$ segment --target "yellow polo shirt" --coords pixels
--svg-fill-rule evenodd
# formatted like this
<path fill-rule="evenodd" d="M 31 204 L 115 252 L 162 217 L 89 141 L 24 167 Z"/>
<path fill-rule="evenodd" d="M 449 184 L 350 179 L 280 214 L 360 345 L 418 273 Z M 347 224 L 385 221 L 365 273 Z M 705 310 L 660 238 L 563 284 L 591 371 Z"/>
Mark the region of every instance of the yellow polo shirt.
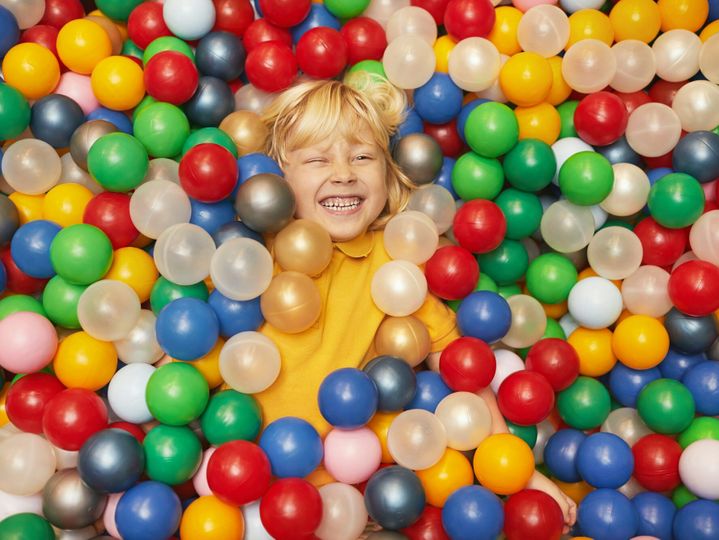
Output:
<path fill-rule="evenodd" d="M 321 383 L 328 374 L 339 368 L 359 368 L 371 358 L 374 335 L 386 315 L 375 306 L 370 293 L 371 280 L 376 270 L 390 259 L 383 246 L 383 231 L 374 231 L 346 243 L 336 243 L 332 259 L 327 269 L 314 279 L 322 299 L 322 309 L 318 321 L 306 331 L 296 334 L 283 333 L 266 322 L 259 331 L 274 341 L 281 353 L 282 365 L 279 377 L 270 388 L 254 396 L 262 407 L 264 425 L 284 416 L 296 416 L 309 421 L 323 437 L 331 429 L 319 412 L 317 394 Z M 414 315 L 426 325 L 432 342 L 431 352 L 439 351 L 459 336 L 453 311 L 430 293 L 424 304 Z"/>

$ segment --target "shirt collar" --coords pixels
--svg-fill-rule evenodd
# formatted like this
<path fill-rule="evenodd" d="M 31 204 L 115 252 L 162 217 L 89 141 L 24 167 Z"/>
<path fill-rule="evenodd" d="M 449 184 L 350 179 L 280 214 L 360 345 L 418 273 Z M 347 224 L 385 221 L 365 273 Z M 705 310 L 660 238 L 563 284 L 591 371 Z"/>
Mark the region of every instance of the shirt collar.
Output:
<path fill-rule="evenodd" d="M 336 247 L 346 255 L 353 258 L 358 258 L 367 257 L 372 252 L 375 241 L 375 231 L 370 231 L 358 237 L 346 242 L 338 242 L 334 244 Z"/>

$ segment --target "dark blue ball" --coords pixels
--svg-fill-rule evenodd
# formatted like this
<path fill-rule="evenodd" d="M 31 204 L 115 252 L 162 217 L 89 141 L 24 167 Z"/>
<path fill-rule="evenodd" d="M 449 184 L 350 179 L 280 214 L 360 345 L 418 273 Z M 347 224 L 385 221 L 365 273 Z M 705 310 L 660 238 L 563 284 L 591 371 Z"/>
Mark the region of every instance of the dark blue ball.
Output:
<path fill-rule="evenodd" d="M 77 465 L 79 474 L 84 482 L 94 490 L 105 493 L 117 493 L 128 490 L 139 480 L 144 470 L 145 456 L 143 448 L 136 438 L 127 431 L 119 429 L 105 429 L 93 435 L 84 443 L 79 452 Z"/>
<path fill-rule="evenodd" d="M 414 370 L 403 359 L 391 356 L 381 356 L 372 360 L 364 367 L 363 371 L 368 374 L 375 384 L 378 391 L 378 410 L 385 412 L 402 411 L 414 397 L 416 389 L 416 376 Z"/>
<path fill-rule="evenodd" d="M 241 39 L 233 33 L 220 31 L 207 33 L 199 42 L 195 52 L 195 61 L 197 68 L 201 74 L 216 77 L 225 81 L 231 81 L 237 79 L 243 73 L 246 55 Z"/>
<path fill-rule="evenodd" d="M 305 420 L 294 417 L 283 417 L 269 424 L 262 433 L 259 441 L 259 445 L 265 453 L 270 461 L 273 475 L 280 478 L 298 477 L 302 478 L 314 471 L 321 462 L 323 457 L 323 446 L 320 436 L 314 427 Z"/>
<path fill-rule="evenodd" d="M 50 259 L 50 247 L 54 238 L 62 228 L 52 221 L 44 220 L 34 220 L 22 225 L 15 233 L 11 242 L 11 257 L 21 271 L 34 278 L 45 279 L 53 277 L 56 273 Z"/>
<path fill-rule="evenodd" d="M 642 370 L 636 370 L 628 367 L 618 362 L 609 374 L 609 389 L 616 400 L 625 407 L 636 408 L 636 401 L 640 391 L 649 383 L 662 377 L 661 371 L 658 367 Z"/>
<path fill-rule="evenodd" d="M 588 436 L 579 446 L 576 463 L 578 472 L 585 482 L 597 488 L 619 488 L 629 480 L 632 474 L 634 465 L 634 459 L 631 449 L 627 443 L 619 437 L 611 433 L 599 432 Z"/>
<path fill-rule="evenodd" d="M 434 180 L 434 183 L 443 187 L 450 192 L 455 200 L 459 200 L 459 196 L 456 193 L 453 187 L 451 178 L 453 169 L 456 162 L 456 160 L 448 157 L 443 157 L 443 164 L 438 175 Z"/>
<path fill-rule="evenodd" d="M 664 378 L 669 378 L 681 381 L 685 374 L 693 367 L 698 364 L 707 360 L 705 353 L 691 354 L 685 353 L 676 349 L 670 348 L 666 356 L 658 366 Z"/>
<path fill-rule="evenodd" d="M 198 226 L 202 228 L 211 235 L 215 234 L 219 229 L 223 225 L 234 220 L 236 216 L 233 204 L 229 199 L 214 203 L 204 203 L 190 198 L 191 208 L 191 212 L 190 223 Z"/>
<path fill-rule="evenodd" d="M 710 131 L 695 131 L 687 134 L 679 140 L 672 153 L 672 166 L 675 171 L 689 174 L 702 183 L 712 182 L 719 174 L 719 135 Z"/>
<path fill-rule="evenodd" d="M 500 295 L 490 291 L 475 291 L 466 297 L 462 302 L 457 312 L 457 323 L 462 334 L 480 339 L 488 343 L 494 343 L 506 335 L 511 325 L 511 312 L 508 302 Z"/>
<path fill-rule="evenodd" d="M 7 286 L 7 273 L 4 265 L 0 263 L 0 294 L 3 293 Z"/>
<path fill-rule="evenodd" d="M 636 509 L 625 495 L 612 489 L 598 489 L 586 495 L 579 505 L 577 515 L 577 522 L 582 534 L 590 537 L 594 540 L 607 540 L 628 539 L 636 535 L 639 525 L 639 517 Z"/>
<path fill-rule="evenodd" d="M 606 146 L 601 146 L 595 147 L 595 151 L 604 156 L 611 164 L 624 163 L 630 163 L 642 168 L 644 168 L 643 158 L 631 148 L 627 141 L 625 136 L 621 136 L 618 140 L 611 144 Z"/>
<path fill-rule="evenodd" d="M 415 110 L 424 121 L 434 124 L 445 124 L 457 116 L 462 108 L 463 91 L 454 83 L 448 74 L 437 72 L 432 76 L 428 82 L 414 91 L 414 102 Z"/>
<path fill-rule="evenodd" d="M 416 391 L 413 399 L 407 404 L 406 409 L 422 409 L 434 413 L 439 403 L 447 396 L 453 392 L 446 384 L 438 373 L 431 371 L 420 371 L 416 376 Z"/>
<path fill-rule="evenodd" d="M 227 298 L 216 289 L 209 296 L 208 303 L 217 316 L 219 323 L 220 333 L 224 338 L 229 338 L 243 331 L 256 331 L 264 321 L 260 306 L 260 297 L 246 301 L 237 301 Z"/>
<path fill-rule="evenodd" d="M 676 511 L 676 507 L 670 499 L 658 493 L 647 492 L 637 494 L 632 500 L 632 503 L 636 509 L 639 517 L 639 527 L 637 533 L 639 535 L 655 536 L 661 540 L 672 540 L 672 526 Z"/>
<path fill-rule="evenodd" d="M 502 504 L 497 496 L 485 488 L 477 485 L 463 487 L 457 490 L 448 497 L 442 510 L 442 524 L 449 537 L 453 540 L 495 540 L 503 529 L 504 513 Z"/>
<path fill-rule="evenodd" d="M 147 481 L 136 485 L 125 492 L 118 502 L 115 514 L 115 520 L 118 530 L 123 538 L 138 540 L 156 540 L 162 538 L 168 538 L 174 534 L 180 523 L 182 509 L 180 499 L 170 487 L 162 483 L 154 481 Z"/>
<path fill-rule="evenodd" d="M 74 100 L 64 95 L 58 94 L 50 94 L 35 102 L 32 107 L 30 128 L 35 138 L 42 140 L 55 148 L 64 148 L 70 146 L 71 137 L 75 131 L 85 120 L 84 112 Z"/>
<path fill-rule="evenodd" d="M 158 342 L 164 352 L 175 359 L 188 361 L 195 360 L 204 356 L 214 347 L 219 336 L 219 321 L 214 311 L 207 302 L 191 297 L 186 297 L 174 300 L 166 305 L 158 315 L 156 323 L 156 333 Z"/>
<path fill-rule="evenodd" d="M 697 500 L 687 504 L 676 512 L 673 527 L 674 536 L 676 540 L 716 540 L 719 536 L 719 504 L 706 500 Z"/>
<path fill-rule="evenodd" d="M 340 21 L 326 9 L 324 5 L 320 3 L 312 3 L 308 16 L 299 24 L 291 28 L 292 41 L 296 44 L 299 40 L 308 30 L 319 27 L 328 27 L 339 31 L 341 27 Z"/>
<path fill-rule="evenodd" d="M 682 380 L 683 383 L 691 393 L 694 399 L 697 413 L 709 416 L 715 416 L 719 415 L 719 362 L 713 361 L 705 361 L 694 366 L 687 372 Z"/>
<path fill-rule="evenodd" d="M 580 481 L 581 477 L 577 468 L 577 457 L 580 445 L 583 443 L 587 436 L 581 431 L 571 428 L 559 430 L 550 437 L 544 449 L 544 462 L 554 477 L 564 482 L 568 482 L 572 483 Z"/>
<path fill-rule="evenodd" d="M 122 112 L 109 109 L 103 107 L 99 107 L 87 115 L 87 121 L 96 120 L 104 120 L 109 122 L 116 126 L 119 131 L 132 135 L 133 133 L 133 127 L 132 122 L 129 117 Z"/>
<path fill-rule="evenodd" d="M 391 466 L 379 470 L 372 475 L 367 483 L 364 495 L 365 505 L 368 512 L 372 519 L 385 529 L 395 530 L 407 527 L 414 523 L 419 518 L 425 507 L 425 494 L 419 479 L 413 471 L 399 466 Z"/>
<path fill-rule="evenodd" d="M 184 104 L 184 112 L 192 125 L 202 127 L 218 126 L 223 119 L 234 111 L 234 95 L 226 81 L 213 76 L 202 76 L 199 80 L 197 90 L 190 100 Z"/>
<path fill-rule="evenodd" d="M 411 107 L 407 112 L 404 120 L 397 130 L 395 138 L 400 138 L 413 133 L 422 133 L 424 130 L 422 119 L 416 111 Z"/>
<path fill-rule="evenodd" d="M 329 424 L 335 427 L 349 429 L 359 428 L 367 423 L 376 412 L 378 403 L 378 390 L 372 379 L 363 371 L 352 368 L 341 368 L 329 374 L 320 385 L 318 396 L 318 402 L 321 414 Z"/>
<path fill-rule="evenodd" d="M 0 61 L 12 47 L 17 44 L 20 38 L 20 31 L 17 21 L 12 13 L 8 9 L 3 6 L 0 6 Z"/>
<path fill-rule="evenodd" d="M 249 238 L 258 242 L 264 245 L 265 243 L 261 234 L 249 228 L 241 222 L 233 220 L 225 223 L 218 228 L 212 235 L 214 242 L 215 240 L 216 247 L 220 247 L 225 242 L 234 238 Z"/>

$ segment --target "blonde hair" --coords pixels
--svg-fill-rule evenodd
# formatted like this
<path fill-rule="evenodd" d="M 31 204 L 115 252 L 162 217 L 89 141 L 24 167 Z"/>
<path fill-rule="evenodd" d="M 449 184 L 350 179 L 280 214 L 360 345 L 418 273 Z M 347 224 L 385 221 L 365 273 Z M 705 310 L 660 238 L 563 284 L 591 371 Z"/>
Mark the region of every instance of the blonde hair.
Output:
<path fill-rule="evenodd" d="M 304 82 L 288 89 L 275 98 L 262 115 L 262 119 L 269 129 L 269 135 L 264 150 L 284 168 L 288 153 L 326 139 L 331 134 L 337 134 L 351 141 L 358 141 L 359 126 L 363 122 L 368 126 L 373 140 L 361 142 L 375 142 L 382 151 L 386 166 L 387 203 L 379 217 L 371 224 L 370 229 L 381 229 L 392 216 L 402 211 L 406 206 L 414 185 L 393 160 L 390 149 L 390 140 L 404 118 L 407 101 L 405 93 L 383 78 L 363 71 L 349 75 L 344 82 L 333 80 L 320 80 Z"/>

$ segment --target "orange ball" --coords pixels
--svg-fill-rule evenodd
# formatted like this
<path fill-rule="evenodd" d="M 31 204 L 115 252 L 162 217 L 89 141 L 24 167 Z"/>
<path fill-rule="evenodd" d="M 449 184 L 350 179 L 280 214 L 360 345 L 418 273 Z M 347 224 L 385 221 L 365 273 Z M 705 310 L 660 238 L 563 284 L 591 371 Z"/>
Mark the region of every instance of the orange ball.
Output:
<path fill-rule="evenodd" d="M 612 343 L 614 353 L 621 362 L 631 368 L 641 370 L 649 369 L 658 365 L 668 353 L 670 344 L 669 335 L 663 324 L 657 319 L 644 315 L 633 315 L 626 318 L 617 325 L 614 332 Z"/>
<path fill-rule="evenodd" d="M 632 39 L 648 43 L 654 40 L 659 33 L 662 22 L 660 10 L 655 0 L 619 0 L 612 9 L 609 16 L 617 42 Z"/>
<path fill-rule="evenodd" d="M 94 94 L 100 103 L 107 108 L 122 111 L 132 109 L 143 99 L 145 92 L 143 70 L 136 62 L 124 56 L 109 56 L 98 63 L 92 72 L 91 83 Z"/>
<path fill-rule="evenodd" d="M 92 337 L 83 331 L 79 331 L 68 336 L 60 342 L 53 363 L 53 370 L 58 379 L 68 388 L 81 388 L 96 391 L 109 383 L 117 368 L 117 353 L 112 343 L 98 340 Z"/>
<path fill-rule="evenodd" d="M 415 472 L 422 483 L 428 504 L 439 508 L 443 507 L 448 497 L 459 488 L 472 485 L 474 480 L 473 468 L 467 458 L 460 452 L 449 447 L 440 460 L 430 468 Z"/>
<path fill-rule="evenodd" d="M 487 39 L 492 42 L 500 53 L 510 56 L 517 54 L 522 50 L 518 40 L 518 26 L 523 14 L 519 9 L 511 6 L 500 6 L 495 9 L 495 23 Z"/>
<path fill-rule="evenodd" d="M 705 23 L 709 13 L 709 4 L 708 0 L 658 0 L 657 3 L 661 17 L 661 30 L 664 32 L 674 29 L 684 29 L 693 32 L 697 32 Z"/>
<path fill-rule="evenodd" d="M 516 107 L 515 112 L 519 127 L 519 139 L 539 139 L 551 146 L 558 139 L 561 129 L 561 119 L 557 110 L 551 105 L 545 102 L 531 107 Z"/>
<path fill-rule="evenodd" d="M 17 44 L 10 49 L 5 56 L 2 63 L 2 70 L 5 82 L 19 91 L 27 100 L 37 100 L 51 93 L 60 80 L 60 68 L 58 60 L 50 50 L 38 44 L 29 42 Z"/>
<path fill-rule="evenodd" d="M 545 100 L 551 89 L 553 77 L 552 70 L 547 59 L 535 53 L 529 52 L 522 52 L 510 57 L 500 70 L 499 80 L 502 91 L 508 100 L 521 107 L 528 107 L 539 104 Z"/>
<path fill-rule="evenodd" d="M 200 497 L 192 502 L 183 513 L 180 525 L 180 539 L 185 540 L 242 540 L 244 536 L 245 525 L 241 509 L 223 502 L 213 495 Z"/>
<path fill-rule="evenodd" d="M 366 426 L 373 431 L 380 441 L 382 452 L 381 463 L 393 463 L 395 462 L 389 451 L 387 443 L 387 437 L 390 426 L 399 413 L 393 413 L 377 412 Z"/>
<path fill-rule="evenodd" d="M 524 489 L 534 472 L 535 462 L 531 448 L 520 437 L 507 433 L 490 435 L 481 443 L 474 454 L 473 465 L 475 473 L 480 483 L 489 490 L 500 495 L 509 495 Z"/>
<path fill-rule="evenodd" d="M 593 9 L 583 9 L 574 13 L 569 17 L 570 33 L 569 40 L 565 47 L 566 50 L 579 41 L 586 39 L 595 39 L 603 42 L 610 47 L 614 41 L 614 30 L 610 18 L 599 10 Z"/>
<path fill-rule="evenodd" d="M 105 29 L 95 22 L 83 19 L 75 19 L 64 25 L 59 31 L 56 42 L 58 54 L 63 63 L 72 71 L 82 74 L 90 74 L 96 65 L 103 59 L 112 54 L 112 44 L 109 36 Z"/>
<path fill-rule="evenodd" d="M 603 375 L 609 372 L 614 366 L 617 360 L 612 348 L 612 332 L 608 329 L 590 329 L 579 327 L 570 334 L 567 340 L 569 344 L 573 346 L 577 353 L 579 358 L 579 374 L 595 377 Z"/>

